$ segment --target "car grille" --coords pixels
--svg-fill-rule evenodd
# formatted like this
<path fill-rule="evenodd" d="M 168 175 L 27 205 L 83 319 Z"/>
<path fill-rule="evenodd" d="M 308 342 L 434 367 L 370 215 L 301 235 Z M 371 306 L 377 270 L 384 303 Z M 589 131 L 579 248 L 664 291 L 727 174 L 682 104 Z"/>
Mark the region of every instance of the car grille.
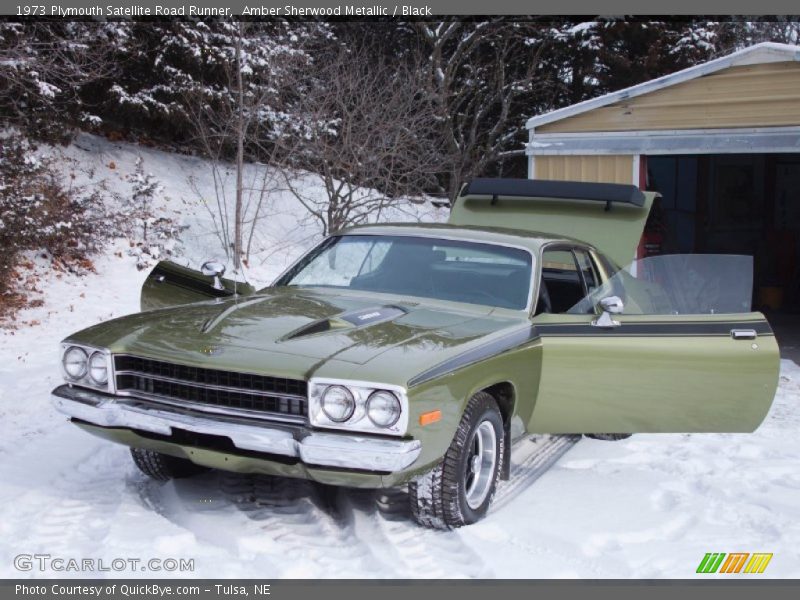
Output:
<path fill-rule="evenodd" d="M 301 418 L 307 417 L 307 385 L 306 381 L 203 368 L 199 368 L 125 355 L 116 355 L 114 361 L 117 391 L 137 394 L 162 400 L 247 411 L 254 411 L 268 415 Z"/>

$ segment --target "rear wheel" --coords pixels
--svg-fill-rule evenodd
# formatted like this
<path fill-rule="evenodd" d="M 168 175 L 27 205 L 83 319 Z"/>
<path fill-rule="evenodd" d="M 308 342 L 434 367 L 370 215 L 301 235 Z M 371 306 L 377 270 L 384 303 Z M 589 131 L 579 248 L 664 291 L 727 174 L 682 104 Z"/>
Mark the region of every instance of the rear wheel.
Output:
<path fill-rule="evenodd" d="M 205 472 L 207 468 L 195 464 L 188 460 L 156 452 L 151 450 L 136 448 L 130 448 L 131 454 L 134 462 L 141 472 L 155 480 L 164 481 L 190 477 Z"/>
<path fill-rule="evenodd" d="M 413 517 L 423 526 L 439 529 L 450 529 L 473 523 L 481 519 L 486 513 L 494 495 L 505 452 L 505 441 L 502 417 L 495 400 L 488 393 L 480 392 L 470 400 L 452 442 L 441 463 L 428 473 L 409 485 L 409 496 Z"/>

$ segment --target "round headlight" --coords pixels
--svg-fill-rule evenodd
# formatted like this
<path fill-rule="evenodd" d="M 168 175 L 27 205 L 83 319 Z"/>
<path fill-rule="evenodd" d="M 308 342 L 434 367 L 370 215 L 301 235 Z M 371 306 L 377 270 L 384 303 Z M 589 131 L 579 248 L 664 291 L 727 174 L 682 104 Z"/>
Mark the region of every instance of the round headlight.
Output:
<path fill-rule="evenodd" d="M 100 385 L 105 385 L 108 381 L 108 370 L 106 356 L 100 352 L 94 352 L 89 359 L 88 368 L 89 375 L 92 381 Z"/>
<path fill-rule="evenodd" d="M 378 427 L 385 428 L 393 426 L 399 419 L 401 412 L 401 407 L 399 399 L 391 392 L 378 390 L 372 393 L 367 400 L 366 409 L 367 415 L 371 422 Z"/>
<path fill-rule="evenodd" d="M 62 363 L 65 371 L 68 376 L 73 379 L 79 379 L 85 376 L 87 372 L 87 363 L 88 357 L 86 352 L 80 347 L 73 346 L 68 349 L 63 356 Z"/>
<path fill-rule="evenodd" d="M 328 387 L 324 392 L 321 399 L 321 408 L 325 415 L 332 421 L 339 423 L 346 421 L 352 416 L 355 410 L 355 400 L 352 393 L 347 388 L 338 385 L 334 385 Z"/>

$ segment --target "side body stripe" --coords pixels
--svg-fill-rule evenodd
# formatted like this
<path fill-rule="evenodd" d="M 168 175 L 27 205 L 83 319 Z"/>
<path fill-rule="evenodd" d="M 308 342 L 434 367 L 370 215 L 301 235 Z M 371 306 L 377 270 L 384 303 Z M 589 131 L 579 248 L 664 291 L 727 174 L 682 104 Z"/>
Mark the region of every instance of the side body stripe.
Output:
<path fill-rule="evenodd" d="M 408 381 L 408 386 L 413 387 L 475 363 L 515 349 L 530 343 L 540 338 L 557 337 L 606 337 L 613 338 L 636 337 L 730 337 L 732 329 L 751 329 L 761 336 L 774 336 L 773 332 L 767 320 L 758 321 L 698 321 L 666 322 L 662 321 L 626 323 L 614 328 L 601 328 L 587 324 L 540 324 L 513 332 L 506 336 L 469 350 L 429 368 Z"/>

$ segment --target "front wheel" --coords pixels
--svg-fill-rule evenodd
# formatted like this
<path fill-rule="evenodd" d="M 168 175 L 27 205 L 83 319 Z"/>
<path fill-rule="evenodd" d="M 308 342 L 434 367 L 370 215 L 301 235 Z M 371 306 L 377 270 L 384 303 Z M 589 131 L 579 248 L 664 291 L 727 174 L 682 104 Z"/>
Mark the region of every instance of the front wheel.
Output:
<path fill-rule="evenodd" d="M 488 393 L 480 392 L 470 399 L 452 442 L 443 459 L 433 470 L 408 485 L 412 513 L 416 521 L 424 526 L 437 529 L 450 529 L 473 523 L 481 519 L 486 513 L 493 497 L 505 454 L 505 440 L 502 416 L 494 399 Z"/>

